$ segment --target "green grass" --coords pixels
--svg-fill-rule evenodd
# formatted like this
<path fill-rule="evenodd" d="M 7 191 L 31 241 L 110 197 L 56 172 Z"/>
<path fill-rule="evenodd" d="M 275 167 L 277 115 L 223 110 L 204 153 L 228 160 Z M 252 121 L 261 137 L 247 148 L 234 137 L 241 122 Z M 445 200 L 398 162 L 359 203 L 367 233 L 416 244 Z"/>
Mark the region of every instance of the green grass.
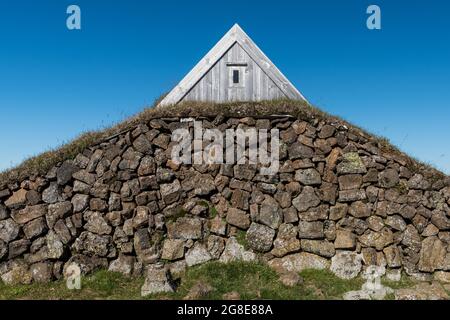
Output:
<path fill-rule="evenodd" d="M 158 299 L 162 298 L 177 299 L 181 299 L 186 296 L 191 288 L 195 285 L 199 283 L 207 284 L 214 288 L 211 292 L 202 298 L 209 300 L 222 299 L 223 295 L 232 291 L 238 292 L 241 298 L 246 300 L 261 299 L 292 300 L 340 299 L 343 293 L 349 290 L 354 290 L 361 287 L 361 280 L 349 281 L 340 280 L 328 271 L 309 270 L 300 273 L 305 282 L 293 287 L 287 287 L 280 282 L 278 274 L 273 270 L 267 266 L 260 263 L 250 262 L 235 262 L 224 264 L 217 262 L 212 262 L 200 266 L 191 268 L 186 272 L 176 293 L 155 295 L 150 297 L 150 299 Z"/>
<path fill-rule="evenodd" d="M 359 278 L 348 280 L 339 279 L 328 270 L 305 270 L 299 274 L 303 280 L 301 283 L 293 287 L 288 287 L 282 284 L 279 280 L 279 275 L 265 264 L 253 262 L 234 262 L 226 264 L 216 262 L 212 262 L 196 267 L 190 268 L 181 280 L 181 284 L 176 293 L 155 295 L 150 297 L 150 299 L 157 299 L 161 298 L 178 299 L 185 297 L 193 286 L 199 283 L 207 284 L 215 289 L 202 299 L 222 299 L 223 295 L 232 291 L 239 292 L 241 299 L 249 300 L 258 299 L 291 300 L 295 300 L 342 299 L 342 295 L 347 291 L 360 289 L 363 282 L 363 280 Z"/>
<path fill-rule="evenodd" d="M 211 207 L 210 209 L 209 207 L 209 218 L 214 219 L 218 214 L 218 212 L 216 208 L 215 207 Z"/>
<path fill-rule="evenodd" d="M 344 280 L 337 277 L 328 270 L 306 270 L 299 273 L 304 279 L 306 284 L 316 289 L 316 293 L 320 298 L 327 299 L 341 299 L 343 294 L 349 291 L 355 290 L 359 290 L 364 282 L 364 280 L 359 277 L 349 280 Z"/>
<path fill-rule="evenodd" d="M 210 300 L 223 299 L 224 294 L 234 291 L 239 293 L 241 299 L 248 299 L 319 300 L 323 299 L 330 300 L 342 299 L 342 295 L 348 291 L 361 289 L 364 280 L 360 277 L 350 280 L 339 279 L 328 270 L 305 270 L 300 273 L 302 280 L 299 284 L 293 287 L 288 287 L 279 282 L 279 275 L 265 264 L 254 262 L 235 262 L 224 264 L 216 261 L 189 268 L 182 276 L 176 292 L 149 296 L 144 299 L 182 299 L 188 294 L 192 287 L 199 284 L 209 285 L 213 288 L 211 292 L 200 298 Z M 82 290 L 67 290 L 65 281 L 61 280 L 46 284 L 38 284 L 10 286 L 5 285 L 0 282 L 0 299 L 64 300 L 69 299 L 85 300 L 106 299 L 142 299 L 140 291 L 144 281 L 143 277 L 130 278 L 122 275 L 103 270 L 82 278 Z M 383 284 L 394 289 L 412 287 L 416 282 L 403 275 L 401 281 L 394 282 L 383 279 Z M 386 299 L 394 299 L 393 294 Z"/>
<path fill-rule="evenodd" d="M 110 272 L 103 270 L 97 272 L 90 276 L 86 277 L 82 277 L 82 286 L 81 290 L 71 290 L 67 289 L 65 281 L 61 280 L 43 284 L 34 283 L 30 285 L 24 285 L 8 286 L 0 282 L 0 299 L 5 300 L 19 299 L 34 300 L 69 300 L 73 299 L 78 300 L 115 299 L 140 299 L 140 288 L 144 282 L 144 278 L 132 278 L 126 277 L 118 273 Z"/>
<path fill-rule="evenodd" d="M 246 231 L 239 229 L 238 228 L 236 235 L 235 234 L 236 240 L 237 242 L 244 247 L 245 250 L 249 250 L 249 247 L 248 242 L 246 238 Z"/>
<path fill-rule="evenodd" d="M 402 274 L 400 281 L 391 281 L 385 278 L 382 278 L 382 281 L 381 281 L 384 286 L 387 286 L 395 290 L 395 289 L 408 288 L 413 286 L 418 283 L 412 279 L 413 278 L 407 276 L 404 274 Z"/>

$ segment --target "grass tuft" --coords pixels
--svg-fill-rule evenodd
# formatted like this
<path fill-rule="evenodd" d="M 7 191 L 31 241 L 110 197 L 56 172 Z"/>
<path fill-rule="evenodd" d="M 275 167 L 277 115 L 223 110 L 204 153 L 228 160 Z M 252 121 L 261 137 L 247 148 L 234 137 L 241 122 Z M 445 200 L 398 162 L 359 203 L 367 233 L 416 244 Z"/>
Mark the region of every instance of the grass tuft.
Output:
<path fill-rule="evenodd" d="M 359 277 L 349 280 L 343 280 L 338 278 L 328 270 L 305 270 L 300 273 L 302 281 L 293 287 L 288 287 L 282 284 L 277 273 L 267 265 L 259 262 L 247 262 L 237 261 L 226 264 L 216 261 L 197 266 L 188 268 L 181 277 L 177 291 L 173 293 L 158 294 L 145 297 L 145 299 L 182 299 L 188 295 L 192 288 L 201 284 L 212 289 L 200 299 L 215 300 L 221 300 L 226 293 L 235 292 L 239 293 L 240 299 L 311 300 L 332 300 L 341 299 L 345 292 L 361 289 L 364 280 Z M 39 300 L 70 299 L 84 300 L 105 299 L 143 299 L 139 294 L 144 281 L 143 277 L 127 277 L 120 274 L 102 270 L 86 277 L 82 277 L 82 290 L 68 290 L 63 279 L 46 284 L 35 283 L 27 285 L 8 286 L 0 282 L 0 299 L 35 299 Z M 404 274 L 400 282 L 394 282 L 383 279 L 381 283 L 394 289 L 411 287 L 416 283 Z M 392 299 L 393 295 L 386 298 Z"/>
<path fill-rule="evenodd" d="M 145 279 L 138 277 L 134 278 L 126 277 L 119 273 L 110 272 L 105 270 L 101 270 L 87 277 L 82 277 L 81 282 L 82 286 L 81 290 L 71 290 L 67 289 L 66 284 L 64 280 L 60 280 L 49 283 L 34 283 L 30 285 L 20 285 L 10 286 L 6 285 L 0 281 L 0 299 L 3 300 L 73 300 L 118 299 L 140 299 L 140 289 Z"/>
<path fill-rule="evenodd" d="M 237 242 L 244 247 L 245 250 L 249 250 L 250 249 L 246 236 L 246 231 L 239 229 L 238 228 L 236 235 L 235 234 L 236 240 Z"/>
<path fill-rule="evenodd" d="M 416 172 L 428 170 L 430 176 L 439 179 L 446 176 L 428 164 L 423 163 L 406 155 L 384 138 L 368 133 L 364 130 L 338 117 L 329 114 L 303 101 L 299 101 L 284 99 L 256 102 L 237 102 L 223 103 L 185 102 L 174 106 L 156 107 L 161 98 L 151 106 L 146 108 L 140 113 L 108 128 L 102 130 L 84 133 L 66 144 L 29 158 L 16 167 L 0 173 L 0 189 L 5 187 L 8 183 L 29 178 L 38 175 L 43 175 L 54 166 L 61 162 L 73 158 L 84 149 L 95 146 L 117 135 L 128 132 L 140 124 L 147 123 L 152 119 L 161 118 L 168 118 L 189 117 L 214 119 L 218 116 L 235 118 L 246 117 L 263 117 L 273 115 L 288 115 L 295 118 L 312 123 L 316 121 L 325 120 L 329 122 L 338 122 L 348 127 L 351 132 L 361 135 L 378 144 L 384 152 L 393 153 L 406 161 L 410 170 Z"/>

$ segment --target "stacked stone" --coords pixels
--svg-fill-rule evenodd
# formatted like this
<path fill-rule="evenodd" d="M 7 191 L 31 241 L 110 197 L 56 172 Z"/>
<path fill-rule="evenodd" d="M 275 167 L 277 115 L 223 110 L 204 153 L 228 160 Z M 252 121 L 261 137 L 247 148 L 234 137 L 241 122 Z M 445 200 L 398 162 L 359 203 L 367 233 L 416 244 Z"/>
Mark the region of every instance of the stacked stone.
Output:
<path fill-rule="evenodd" d="M 450 280 L 450 191 L 449 178 L 428 169 L 416 170 L 412 161 L 397 152 L 387 150 L 375 139 L 335 119 L 304 121 L 290 117 L 252 118 L 226 118 L 219 116 L 203 123 L 203 127 L 213 127 L 221 130 L 252 127 L 263 129 L 278 128 L 281 134 L 280 169 L 275 176 L 261 176 L 256 165 L 178 165 L 171 160 L 171 132 L 182 127 L 192 128 L 192 123 L 182 122 L 177 118 L 154 119 L 82 152 L 73 159 L 58 164 L 44 175 L 0 185 L 0 274 L 3 281 L 9 283 L 38 281 L 43 282 L 63 277 L 65 267 L 76 262 L 85 274 L 102 267 L 128 275 L 140 275 L 161 265 L 173 275 L 179 274 L 184 268 L 213 260 L 227 262 L 238 259 L 247 261 L 257 259 L 265 261 L 275 268 L 297 271 L 308 268 L 331 268 L 339 277 L 350 278 L 358 275 L 362 264 L 384 266 L 393 271 L 405 270 L 409 274 L 424 278 L 435 277 Z"/>

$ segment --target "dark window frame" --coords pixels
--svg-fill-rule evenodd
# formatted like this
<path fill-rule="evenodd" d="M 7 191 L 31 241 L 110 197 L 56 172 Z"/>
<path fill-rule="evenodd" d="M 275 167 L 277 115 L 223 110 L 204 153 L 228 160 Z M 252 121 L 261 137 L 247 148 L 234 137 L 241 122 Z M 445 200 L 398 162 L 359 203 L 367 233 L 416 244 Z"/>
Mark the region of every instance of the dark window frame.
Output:
<path fill-rule="evenodd" d="M 234 84 L 239 84 L 240 82 L 240 70 L 236 69 L 234 69 L 232 73 L 233 83 Z"/>

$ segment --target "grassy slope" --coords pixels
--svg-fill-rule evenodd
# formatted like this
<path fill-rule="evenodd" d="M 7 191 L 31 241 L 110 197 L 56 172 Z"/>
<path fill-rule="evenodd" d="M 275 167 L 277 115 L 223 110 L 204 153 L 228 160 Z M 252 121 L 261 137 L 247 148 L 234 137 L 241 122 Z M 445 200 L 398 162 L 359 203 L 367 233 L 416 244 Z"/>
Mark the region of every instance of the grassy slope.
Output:
<path fill-rule="evenodd" d="M 306 270 L 300 273 L 303 283 L 293 287 L 286 287 L 280 282 L 277 274 L 267 266 L 260 263 L 238 262 L 223 264 L 216 262 L 211 262 L 200 266 L 189 268 L 182 278 L 176 293 L 158 295 L 147 297 L 147 299 L 181 299 L 186 296 L 192 287 L 199 283 L 211 285 L 214 289 L 203 299 L 222 299 L 223 294 L 235 291 L 240 294 L 241 299 L 287 299 L 292 300 L 341 299 L 343 294 L 348 291 L 360 289 L 363 282 L 361 278 L 350 280 L 342 280 L 334 276 L 330 271 Z M 68 290 L 65 286 L 65 282 L 61 280 L 47 284 L 39 284 L 12 286 L 7 286 L 0 283 L 0 299 L 37 299 L 41 300 L 54 299 L 142 299 L 140 295 L 140 289 L 144 281 L 144 278 L 131 278 L 125 277 L 120 274 L 104 271 L 100 271 L 92 275 L 82 278 L 82 290 Z M 385 282 L 393 288 L 410 287 L 415 283 L 410 280 L 404 278 L 401 282 L 395 283 Z"/>
<path fill-rule="evenodd" d="M 350 131 L 363 135 L 379 144 L 379 147 L 385 151 L 394 153 L 407 160 L 409 168 L 414 172 L 421 169 L 430 169 L 434 175 L 444 178 L 444 174 L 425 164 L 402 153 L 385 138 L 374 135 L 337 117 L 328 114 L 302 101 L 282 100 L 276 100 L 256 102 L 238 102 L 219 104 L 188 102 L 177 105 L 160 108 L 155 108 L 159 100 L 153 106 L 145 109 L 140 113 L 113 126 L 102 130 L 84 133 L 73 140 L 61 146 L 38 155 L 31 157 L 16 167 L 0 173 L 0 189 L 10 182 L 25 179 L 38 174 L 44 174 L 51 168 L 58 163 L 68 159 L 72 159 L 86 148 L 94 146 L 106 140 L 112 136 L 131 130 L 141 123 L 148 123 L 151 119 L 169 117 L 203 117 L 213 119 L 219 115 L 234 117 L 261 117 L 269 115 L 290 115 L 298 119 L 308 121 L 327 119 L 340 121 L 348 127 Z"/>

